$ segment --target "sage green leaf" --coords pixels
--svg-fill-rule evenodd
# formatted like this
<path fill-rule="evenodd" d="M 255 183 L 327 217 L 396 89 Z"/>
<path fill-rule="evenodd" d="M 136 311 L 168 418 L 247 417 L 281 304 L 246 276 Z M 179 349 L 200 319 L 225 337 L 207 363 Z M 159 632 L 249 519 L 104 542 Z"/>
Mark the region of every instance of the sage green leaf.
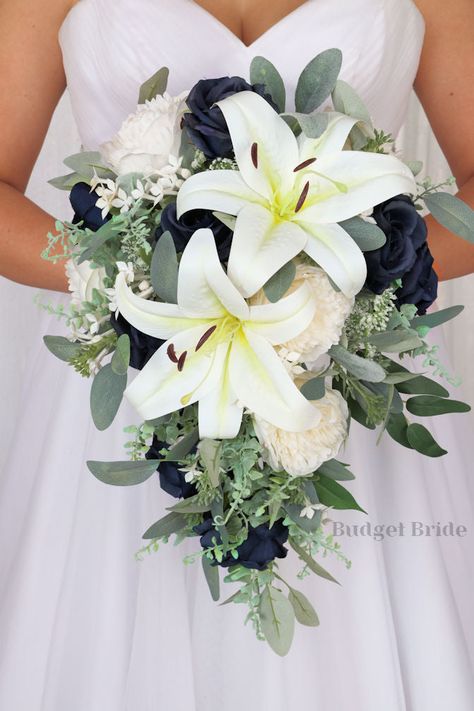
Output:
<path fill-rule="evenodd" d="M 462 413 L 469 412 L 471 408 L 468 404 L 460 401 L 447 399 L 429 395 L 419 395 L 408 399 L 406 403 L 406 408 L 411 414 L 422 417 L 425 416 L 434 416 L 451 413 Z"/>
<path fill-rule="evenodd" d="M 98 249 L 111 239 L 117 236 L 123 225 L 123 219 L 119 216 L 115 216 L 103 225 L 95 232 L 86 249 L 81 254 L 78 260 L 78 264 L 80 264 L 87 260 L 90 260 Z"/>
<path fill-rule="evenodd" d="M 307 399 L 311 401 L 315 401 L 323 398 L 326 392 L 325 381 L 324 377 L 316 377 L 304 383 L 300 390 L 300 391 L 304 396 Z"/>
<path fill-rule="evenodd" d="M 342 63 L 342 52 L 338 49 L 332 48 L 322 52 L 309 62 L 301 74 L 298 81 L 295 96 L 295 104 L 297 112 L 310 113 L 319 107 L 329 96 L 336 85 L 337 79 L 341 69 Z"/>
<path fill-rule="evenodd" d="M 169 70 L 167 67 L 162 67 L 151 77 L 140 86 L 138 104 L 144 104 L 146 100 L 151 100 L 159 95 L 163 95 L 166 90 L 168 82 Z"/>
<path fill-rule="evenodd" d="M 193 431 L 184 436 L 168 450 L 167 456 L 162 459 L 168 461 L 181 461 L 189 454 L 199 441 L 199 433 L 197 427 Z"/>
<path fill-rule="evenodd" d="M 270 302 L 274 303 L 280 300 L 286 293 L 292 284 L 296 274 L 296 267 L 294 262 L 290 261 L 278 270 L 267 282 L 263 287 L 265 295 Z"/>
<path fill-rule="evenodd" d="M 129 486 L 141 484 L 151 477 L 157 469 L 157 460 L 148 460 L 130 461 L 126 461 L 107 462 L 97 461 L 88 461 L 87 465 L 91 473 L 98 479 L 104 483 L 119 486 Z"/>
<path fill-rule="evenodd" d="M 396 384 L 396 388 L 400 393 L 413 395 L 418 394 L 424 394 L 435 395 L 439 397 L 449 397 L 449 391 L 437 382 L 425 376 L 419 376 L 408 381 Z"/>
<path fill-rule="evenodd" d="M 330 118 L 335 113 L 329 112 L 315 112 L 310 114 L 295 112 L 291 113 L 287 112 L 283 116 L 296 120 L 306 137 L 315 139 L 320 137 L 328 127 Z"/>
<path fill-rule="evenodd" d="M 103 165 L 103 160 L 101 154 L 95 151 L 83 151 L 68 157 L 63 161 L 65 165 L 84 179 L 90 180 L 95 174 L 101 178 L 106 178 L 115 177 L 115 174 L 110 169 Z"/>
<path fill-rule="evenodd" d="M 341 510 L 352 509 L 367 513 L 364 509 L 361 508 L 354 498 L 351 493 L 336 481 L 323 475 L 318 472 L 319 480 L 315 481 L 316 490 L 320 501 L 326 506 Z"/>
<path fill-rule="evenodd" d="M 315 511 L 312 518 L 302 517 L 300 514 L 304 507 L 298 504 L 286 503 L 283 506 L 285 512 L 292 521 L 303 530 L 309 532 L 313 532 L 317 531 L 321 524 L 322 515 L 322 511 Z"/>
<path fill-rule="evenodd" d="M 351 236 L 358 246 L 360 250 L 364 252 L 378 249 L 384 245 L 386 241 L 386 236 L 378 226 L 359 217 L 354 217 L 339 223 L 342 228 Z"/>
<path fill-rule="evenodd" d="M 321 566 L 302 548 L 290 537 L 289 542 L 291 546 L 302 560 L 307 565 L 310 570 L 320 577 L 335 583 L 339 584 L 337 580 L 327 571 Z"/>
<path fill-rule="evenodd" d="M 382 332 L 373 334 L 368 338 L 368 342 L 375 346 L 380 352 L 397 353 L 404 352 L 412 350 L 423 345 L 423 342 L 415 331 L 405 329 L 403 330 L 395 330 Z"/>
<path fill-rule="evenodd" d="M 427 195 L 423 198 L 427 207 L 437 222 L 455 234 L 474 244 L 474 210 L 463 201 L 447 192 L 436 192 Z"/>
<path fill-rule="evenodd" d="M 83 177 L 75 172 L 62 176 L 58 176 L 47 181 L 49 184 L 58 189 L 67 191 L 71 191 L 74 186 L 78 183 L 83 182 Z"/>
<path fill-rule="evenodd" d="M 118 375 L 114 372 L 111 365 L 108 364 L 101 368 L 95 376 L 92 384 L 90 396 L 90 403 L 92 418 L 95 425 L 98 430 L 102 431 L 108 428 L 112 423 L 120 406 L 127 383 L 127 374 Z"/>
<path fill-rule="evenodd" d="M 184 515 L 173 512 L 171 512 L 160 519 L 149 527 L 142 537 L 144 539 L 154 539 L 168 537 L 174 533 L 177 533 L 185 527 L 187 523 L 186 517 Z"/>
<path fill-rule="evenodd" d="M 393 371 L 395 372 L 388 373 L 385 378 L 384 383 L 389 384 L 398 385 L 417 378 L 420 377 L 417 373 L 411 373 L 407 371 L 398 371 L 400 372 Z"/>
<path fill-rule="evenodd" d="M 369 112 L 364 103 L 355 90 L 349 84 L 342 80 L 338 79 L 332 92 L 332 98 L 334 107 L 338 112 L 343 113 L 359 120 L 371 127 L 372 124 Z"/>
<path fill-rule="evenodd" d="M 356 477 L 349 470 L 347 465 L 340 462 L 334 459 L 331 459 L 322 464 L 317 471 L 318 474 L 322 474 L 328 478 L 338 481 L 352 480 Z"/>
<path fill-rule="evenodd" d="M 376 426 L 368 419 L 367 414 L 361 406 L 356 400 L 351 397 L 347 397 L 347 403 L 351 417 L 363 426 L 371 430 L 374 430 Z"/>
<path fill-rule="evenodd" d="M 82 345 L 78 343 L 75 343 L 64 337 L 60 336 L 47 336 L 49 335 L 43 337 L 43 341 L 50 352 L 60 360 L 68 362 L 80 353 L 82 349 Z"/>
<path fill-rule="evenodd" d="M 423 162 L 421 161 L 404 161 L 407 166 L 411 171 L 414 177 L 416 177 L 422 171 L 423 167 Z"/>
<path fill-rule="evenodd" d="M 234 231 L 236 223 L 237 217 L 223 213 L 215 210 L 212 214 L 218 219 L 232 231 Z"/>
<path fill-rule="evenodd" d="M 358 378 L 371 382 L 382 382 L 385 377 L 385 370 L 377 363 L 368 359 L 365 359 L 348 351 L 340 345 L 333 345 L 329 351 L 331 358 L 341 365 Z"/>
<path fill-rule="evenodd" d="M 226 605 L 235 601 L 240 601 L 238 598 L 242 597 L 242 593 L 239 589 L 238 591 L 234 593 L 219 605 L 220 606 Z"/>
<path fill-rule="evenodd" d="M 174 511 L 180 513 L 203 513 L 209 511 L 211 507 L 210 503 L 206 504 L 201 502 L 199 494 L 180 501 L 173 506 L 167 508 L 168 511 Z"/>
<path fill-rule="evenodd" d="M 266 93 L 270 94 L 280 113 L 285 112 L 286 96 L 286 92 L 284 83 L 282 78 L 275 66 L 268 60 L 261 56 L 256 56 L 252 61 L 250 67 L 250 84 L 264 84 Z"/>
<path fill-rule="evenodd" d="M 310 602 L 303 593 L 291 588 L 289 592 L 288 598 L 293 608 L 296 619 L 300 624 L 313 627 L 319 626 L 319 619 L 317 614 Z"/>
<path fill-rule="evenodd" d="M 464 305 L 456 305 L 444 309 L 420 316 L 415 317 L 411 322 L 413 328 L 425 327 L 434 328 L 458 316 L 464 309 Z"/>
<path fill-rule="evenodd" d="M 123 334 L 117 339 L 116 348 L 112 357 L 111 366 L 115 374 L 120 375 L 126 374 L 129 366 L 130 358 L 130 338 L 127 334 Z"/>
<path fill-rule="evenodd" d="M 218 602 L 220 595 L 220 583 L 218 565 L 211 565 L 211 562 L 207 556 L 203 555 L 201 559 L 202 563 L 202 566 L 209 589 L 213 600 Z"/>
<path fill-rule="evenodd" d="M 215 489 L 219 485 L 221 466 L 222 442 L 210 439 L 202 439 L 199 445 L 199 451 L 201 459 L 204 465 L 212 485 Z"/>
<path fill-rule="evenodd" d="M 403 446 L 411 449 L 413 447 L 408 440 L 407 431 L 409 424 L 405 416 L 401 413 L 396 414 L 394 413 L 388 417 L 386 424 L 386 429 L 392 439 Z"/>
<path fill-rule="evenodd" d="M 285 656 L 289 651 L 293 638 L 294 632 L 295 614 L 292 606 L 290 602 L 283 593 L 272 586 L 266 585 L 260 597 L 259 609 L 262 631 L 268 643 L 275 653 L 281 656 Z"/>
<path fill-rule="evenodd" d="M 164 302 L 173 303 L 177 303 L 178 263 L 176 249 L 171 233 L 167 230 L 159 239 L 156 245 L 151 262 L 150 275 L 151 283 L 155 292 Z"/>
<path fill-rule="evenodd" d="M 407 438 L 412 448 L 424 455 L 432 457 L 439 457 L 447 454 L 447 451 L 441 448 L 437 443 L 429 431 L 423 426 L 417 423 L 413 423 L 408 426 L 407 431 Z"/>

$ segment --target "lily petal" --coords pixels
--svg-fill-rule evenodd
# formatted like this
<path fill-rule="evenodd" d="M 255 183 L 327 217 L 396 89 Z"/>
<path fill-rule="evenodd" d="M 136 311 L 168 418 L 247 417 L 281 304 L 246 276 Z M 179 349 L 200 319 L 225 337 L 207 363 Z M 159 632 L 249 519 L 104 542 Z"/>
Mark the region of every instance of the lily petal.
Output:
<path fill-rule="evenodd" d="M 243 411 L 243 407 L 237 403 L 235 394 L 230 384 L 229 375 L 227 365 L 230 348 L 229 344 L 222 344 L 217 348 L 220 352 L 218 358 L 222 359 L 216 387 L 199 400 L 198 413 L 200 438 L 223 439 L 236 437 L 240 429 Z"/>
<path fill-rule="evenodd" d="M 351 129 L 357 124 L 358 120 L 350 116 L 336 112 L 329 113 L 329 123 L 325 131 L 319 138 L 315 139 L 306 137 L 303 132 L 299 135 L 298 141 L 300 152 L 300 163 L 312 157 L 320 158 L 320 157 L 341 151 L 345 144 Z"/>
<path fill-rule="evenodd" d="M 209 322 L 209 318 L 186 318 L 178 305 L 151 301 L 134 294 L 127 284 L 125 274 L 121 271 L 117 276 L 115 284 L 115 297 L 119 311 L 130 324 L 139 330 L 151 336 L 162 339 L 168 339 L 184 330 L 197 326 L 204 326 Z"/>
<path fill-rule="evenodd" d="M 303 431 L 315 426 L 319 421 L 321 415 L 298 390 L 272 346 L 260 336 L 247 330 L 241 330 L 234 338 L 229 364 L 230 382 L 239 400 L 253 412 L 277 427 L 290 431 Z"/>
<path fill-rule="evenodd" d="M 195 402 L 210 391 L 216 383 L 212 381 L 213 366 L 216 354 L 205 349 L 196 351 L 195 347 L 202 335 L 202 328 L 196 327 L 182 332 L 166 343 L 156 352 L 125 391 L 126 397 L 145 420 L 153 419 L 172 412 Z M 187 352 L 183 369 L 179 370 L 177 364 L 170 359 L 167 348 L 172 344 L 178 357 Z"/>
<path fill-rule="evenodd" d="M 289 295 L 274 303 L 251 306 L 249 322 L 245 323 L 245 328 L 262 336 L 273 345 L 278 345 L 294 338 L 304 331 L 313 320 L 316 309 L 316 300 L 307 284 L 303 284 Z"/>
<path fill-rule="evenodd" d="M 249 203 L 264 203 L 263 198 L 246 184 L 238 171 L 228 170 L 210 170 L 193 175 L 185 180 L 177 195 L 177 214 L 178 218 L 188 211 L 195 209 L 206 209 L 219 211 L 232 215 L 237 215 L 241 208 Z"/>
<path fill-rule="evenodd" d="M 271 212 L 262 206 L 249 205 L 240 212 L 237 218 L 228 265 L 228 273 L 230 278 L 244 296 L 248 297 L 254 294 L 285 264 L 298 254 L 304 248 L 307 238 L 304 232 L 297 224 L 289 222 L 277 222 Z"/>
<path fill-rule="evenodd" d="M 254 92 L 244 91 L 235 94 L 217 103 L 226 120 L 238 166 L 246 183 L 265 198 L 270 199 L 275 192 L 285 193 L 291 189 L 293 180 L 292 172 L 298 161 L 298 150 L 296 138 L 290 128 L 264 98 Z M 256 144 L 255 154 L 252 159 L 252 144 Z"/>
<path fill-rule="evenodd" d="M 298 221 L 322 223 L 335 223 L 351 218 L 400 193 L 416 193 L 416 185 L 412 173 L 409 168 L 394 156 L 358 151 L 343 151 L 339 153 L 321 157 L 308 172 L 314 172 L 345 185 L 348 192 L 340 191 L 330 182 L 321 177 L 321 186 L 316 190 L 311 185 L 310 194 L 298 216 Z"/>
<path fill-rule="evenodd" d="M 360 291 L 365 282 L 367 269 L 363 254 L 351 236 L 339 224 L 312 224 L 308 222 L 300 225 L 305 228 L 309 238 L 305 248 L 306 253 L 325 271 L 346 296 L 352 296 Z"/>
<path fill-rule="evenodd" d="M 219 259 L 213 234 L 210 229 L 200 229 L 195 232 L 184 250 L 180 265 L 178 284 L 178 304 L 186 316 L 203 316 L 218 318 L 223 316 L 228 312 L 241 319 L 247 318 L 249 313 L 248 306 L 243 298 L 224 271 Z"/>

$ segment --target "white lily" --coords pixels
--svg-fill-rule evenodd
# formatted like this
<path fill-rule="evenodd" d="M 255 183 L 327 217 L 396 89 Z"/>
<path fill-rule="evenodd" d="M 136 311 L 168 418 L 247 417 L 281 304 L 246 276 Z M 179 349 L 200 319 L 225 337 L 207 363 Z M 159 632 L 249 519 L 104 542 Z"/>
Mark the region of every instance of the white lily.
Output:
<path fill-rule="evenodd" d="M 244 406 L 279 427 L 289 431 L 303 431 L 317 425 L 320 415 L 298 390 L 273 347 L 304 331 L 313 318 L 316 306 L 314 297 L 306 284 L 275 304 L 249 306 L 220 264 L 212 232 L 208 228 L 196 231 L 184 251 L 179 267 L 177 304 L 148 301 L 133 293 L 121 272 L 117 276 L 115 290 L 118 308 L 128 322 L 143 332 L 166 341 L 126 390 L 126 396 L 145 419 L 153 419 L 199 401 L 199 426 L 201 438 L 232 438 L 238 434 Z"/>
<path fill-rule="evenodd" d="M 228 266 L 229 276 L 245 297 L 251 296 L 281 267 L 303 250 L 324 270 L 347 296 L 352 296 L 362 288 L 366 275 L 366 266 L 362 253 L 348 233 L 338 224 L 399 193 L 417 191 L 411 171 L 394 156 L 358 151 L 343 150 L 348 134 L 356 120 L 341 114 L 332 114 L 328 128 L 319 139 L 296 138 L 289 126 L 262 97 L 253 92 L 240 92 L 217 103 L 225 117 L 232 141 L 239 171 L 225 170 L 206 171 L 192 176 L 182 186 L 177 199 L 178 216 L 195 208 L 209 209 L 238 216 Z"/>

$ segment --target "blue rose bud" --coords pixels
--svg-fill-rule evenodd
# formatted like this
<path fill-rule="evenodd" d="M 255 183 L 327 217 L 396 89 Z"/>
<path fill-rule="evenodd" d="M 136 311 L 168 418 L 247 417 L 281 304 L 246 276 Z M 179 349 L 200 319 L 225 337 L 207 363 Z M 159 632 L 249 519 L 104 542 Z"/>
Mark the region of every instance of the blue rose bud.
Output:
<path fill-rule="evenodd" d="M 91 191 L 90 186 L 83 182 L 75 184 L 72 189 L 69 198 L 72 207 L 74 211 L 73 224 L 76 224 L 82 221 L 84 228 L 87 228 L 95 232 L 101 227 L 110 219 L 109 215 L 103 218 L 100 209 L 96 207 L 96 203 L 99 197 L 95 191 Z"/>
<path fill-rule="evenodd" d="M 188 498 L 197 494 L 197 489 L 194 483 L 185 481 L 185 472 L 181 471 L 173 462 L 161 462 L 157 468 L 159 476 L 161 488 L 167 493 L 176 498 Z M 168 446 L 162 442 L 154 435 L 151 447 L 144 457 L 149 460 L 162 458 L 160 451 Z"/>

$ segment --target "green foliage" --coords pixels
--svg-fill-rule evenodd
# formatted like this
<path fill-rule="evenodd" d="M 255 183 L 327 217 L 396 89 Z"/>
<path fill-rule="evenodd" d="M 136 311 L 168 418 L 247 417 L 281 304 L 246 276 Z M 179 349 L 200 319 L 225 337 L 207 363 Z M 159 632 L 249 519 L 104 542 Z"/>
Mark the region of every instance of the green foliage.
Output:
<path fill-rule="evenodd" d="M 310 113 L 316 109 L 329 97 L 335 86 L 342 64 L 342 52 L 338 49 L 333 48 L 324 51 L 317 55 L 304 69 L 299 78 L 295 94 L 295 104 L 297 112 L 306 113 Z"/>
<path fill-rule="evenodd" d="M 381 153 L 387 153 L 384 149 L 387 144 L 393 144 L 394 140 L 391 134 L 386 134 L 382 131 L 379 131 L 375 128 L 373 137 L 368 139 L 366 143 L 361 149 L 366 152 Z"/>
<path fill-rule="evenodd" d="M 139 461 L 120 461 L 112 462 L 88 461 L 87 465 L 92 474 L 98 479 L 105 483 L 117 486 L 127 486 L 136 485 L 142 483 L 151 477 L 156 470 L 156 461 L 141 460 Z"/>
<path fill-rule="evenodd" d="M 93 422 L 97 428 L 102 431 L 108 428 L 114 420 L 119 408 L 127 382 L 127 373 L 117 374 L 109 363 L 100 369 L 95 376 L 92 384 L 90 396 L 90 405 Z"/>
<path fill-rule="evenodd" d="M 386 241 L 386 236 L 380 228 L 375 224 L 359 217 L 354 217 L 339 223 L 342 228 L 351 236 L 362 251 L 370 251 L 378 249 L 384 245 Z"/>
<path fill-rule="evenodd" d="M 141 85 L 139 93 L 138 102 L 140 104 L 144 104 L 147 100 L 151 100 L 157 96 L 162 94 L 166 91 L 169 74 L 169 70 L 167 67 L 163 67 Z"/>
<path fill-rule="evenodd" d="M 263 84 L 267 93 L 270 94 L 280 113 L 284 112 L 286 100 L 286 92 L 284 83 L 278 71 L 270 61 L 261 56 L 257 56 L 253 58 L 250 67 L 250 84 Z"/>
<path fill-rule="evenodd" d="M 296 266 L 293 260 L 287 263 L 276 272 L 263 287 L 265 295 L 270 302 L 274 303 L 280 300 L 287 292 L 294 280 L 296 273 Z"/>
<path fill-rule="evenodd" d="M 165 232 L 160 238 L 157 243 L 152 257 L 150 277 L 153 288 L 155 292 L 164 302 L 173 303 L 177 303 L 178 265 L 176 250 L 173 239 L 170 232 Z"/>

